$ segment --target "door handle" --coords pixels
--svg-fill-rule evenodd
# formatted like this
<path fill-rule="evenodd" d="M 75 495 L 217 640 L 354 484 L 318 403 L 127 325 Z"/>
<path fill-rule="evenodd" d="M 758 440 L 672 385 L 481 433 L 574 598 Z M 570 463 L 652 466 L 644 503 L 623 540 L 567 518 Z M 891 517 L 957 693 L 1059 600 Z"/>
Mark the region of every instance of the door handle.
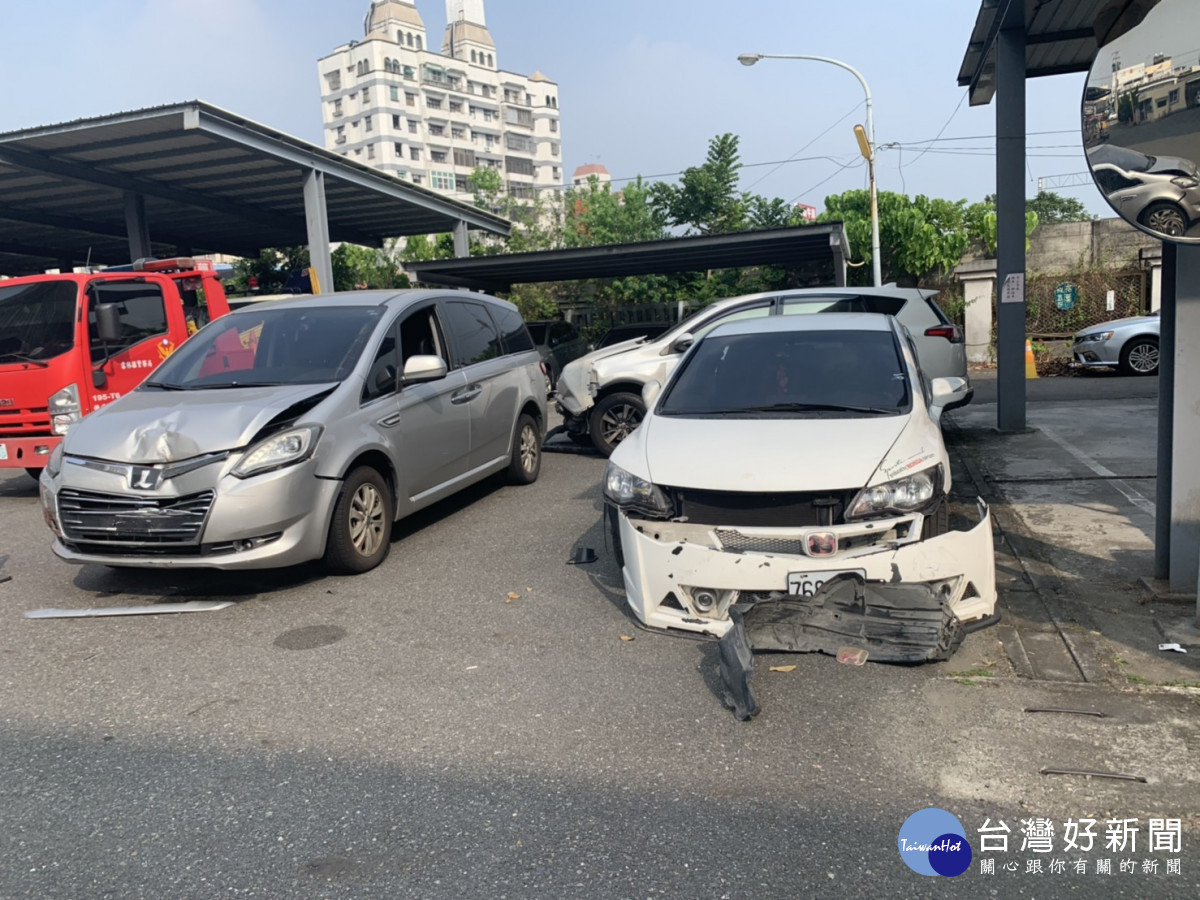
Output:
<path fill-rule="evenodd" d="M 394 413 L 378 421 L 378 424 L 382 427 L 392 427 L 399 423 L 401 419 L 401 415 L 398 413 Z"/>
<path fill-rule="evenodd" d="M 461 404 L 469 402 L 481 393 L 482 389 L 479 385 L 473 385 L 457 392 L 451 396 L 451 404 Z"/>

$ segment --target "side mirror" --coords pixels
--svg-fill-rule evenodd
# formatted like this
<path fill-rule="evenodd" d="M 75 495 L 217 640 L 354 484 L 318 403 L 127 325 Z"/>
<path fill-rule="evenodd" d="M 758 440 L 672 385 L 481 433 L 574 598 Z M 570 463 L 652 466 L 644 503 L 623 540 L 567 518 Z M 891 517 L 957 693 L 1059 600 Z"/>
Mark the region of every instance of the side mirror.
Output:
<path fill-rule="evenodd" d="M 966 390 L 967 384 L 966 379 L 951 376 L 934 378 L 931 382 L 932 408 L 938 410 L 943 408 L 959 394 Z"/>
<path fill-rule="evenodd" d="M 99 339 L 103 342 L 115 342 L 119 341 L 121 334 L 120 312 L 117 305 L 113 303 L 99 303 L 96 308 L 97 332 Z"/>
<path fill-rule="evenodd" d="M 661 393 L 662 385 L 656 380 L 650 380 L 642 388 L 641 395 L 643 402 L 647 409 L 650 409 L 657 398 Z"/>
<path fill-rule="evenodd" d="M 432 355 L 414 355 L 405 361 L 402 382 L 405 385 L 432 382 L 446 377 L 448 370 L 447 364 L 440 356 Z"/>
<path fill-rule="evenodd" d="M 103 369 L 95 369 L 92 374 L 92 378 L 94 387 L 103 390 L 107 385 L 107 376 Z"/>
<path fill-rule="evenodd" d="M 674 340 L 669 348 L 671 353 L 681 354 L 689 348 L 695 341 L 695 337 L 691 332 L 686 332 Z"/>

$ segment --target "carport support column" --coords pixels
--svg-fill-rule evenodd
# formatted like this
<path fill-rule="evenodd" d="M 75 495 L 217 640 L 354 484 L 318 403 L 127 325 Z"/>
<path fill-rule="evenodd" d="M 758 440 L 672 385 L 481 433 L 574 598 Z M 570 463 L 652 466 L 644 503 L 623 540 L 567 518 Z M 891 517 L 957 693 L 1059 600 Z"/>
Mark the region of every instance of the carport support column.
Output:
<path fill-rule="evenodd" d="M 305 176 L 303 192 L 310 259 L 311 266 L 315 269 L 321 293 L 328 293 L 334 290 L 329 230 L 324 185 L 324 174 L 316 170 L 309 170 Z"/>
<path fill-rule="evenodd" d="M 1169 588 L 1174 593 L 1196 593 L 1200 569 L 1200 467 L 1195 462 L 1196 448 L 1200 446 L 1200 412 L 1197 408 L 1194 386 L 1200 383 L 1200 247 L 1188 245 L 1175 247 L 1174 362 L 1173 394 L 1170 529 L 1170 565 Z M 1161 316 L 1169 315 L 1167 299 L 1165 295 Z M 1164 370 L 1160 375 L 1160 390 L 1162 380 L 1170 375 Z M 1170 253 L 1164 253 L 1165 266 Z"/>
<path fill-rule="evenodd" d="M 468 225 L 465 220 L 460 220 L 456 222 L 453 231 L 453 239 L 455 258 L 464 258 L 469 257 L 469 246 Z"/>
<path fill-rule="evenodd" d="M 143 195 L 135 192 L 127 191 L 124 195 L 125 214 L 127 234 L 130 251 L 130 262 L 152 256 L 145 206 L 145 199 Z"/>
<path fill-rule="evenodd" d="M 1026 265 L 1025 248 L 1025 130 L 1026 126 L 1025 81 L 1026 50 L 1024 17 L 1025 3 L 1013 1 L 1009 3 L 996 43 L 997 237 L 998 302 L 997 307 L 997 428 L 1003 432 L 1018 432 L 1026 429 L 1026 396 L 1024 357 L 1026 307 L 1023 286 Z M 1006 302 L 1006 280 L 1011 276 L 1022 283 L 1020 296 Z"/>

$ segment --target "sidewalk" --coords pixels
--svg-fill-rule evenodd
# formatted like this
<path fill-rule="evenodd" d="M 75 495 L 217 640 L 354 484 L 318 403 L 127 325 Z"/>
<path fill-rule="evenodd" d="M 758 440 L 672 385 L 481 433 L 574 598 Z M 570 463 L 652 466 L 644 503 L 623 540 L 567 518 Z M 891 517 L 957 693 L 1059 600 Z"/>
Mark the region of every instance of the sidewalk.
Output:
<path fill-rule="evenodd" d="M 1130 399 L 1097 404 L 1039 403 L 1028 406 L 1028 433 L 1002 435 L 995 430 L 995 405 L 973 404 L 948 414 L 945 431 L 954 464 L 955 495 L 979 494 L 990 504 L 996 528 L 1000 625 L 971 636 L 953 664 L 969 673 L 995 669 L 997 640 L 1012 674 L 1044 681 L 1102 684 L 1126 690 L 1200 690 L 1200 631 L 1196 626 L 1196 598 L 1164 598 L 1147 586 L 1153 573 L 1157 410 L 1154 401 Z M 1188 653 L 1158 650 L 1160 643 L 1178 642 Z"/>

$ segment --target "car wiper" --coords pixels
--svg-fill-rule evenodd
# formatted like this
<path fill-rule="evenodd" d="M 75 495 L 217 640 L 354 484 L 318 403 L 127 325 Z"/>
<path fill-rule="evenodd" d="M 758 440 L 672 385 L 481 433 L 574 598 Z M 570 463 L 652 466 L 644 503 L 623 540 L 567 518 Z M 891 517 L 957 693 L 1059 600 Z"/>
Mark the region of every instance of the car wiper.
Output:
<path fill-rule="evenodd" d="M 19 361 L 45 368 L 50 366 L 46 361 L 29 357 L 16 352 L 7 352 L 0 355 L 0 359 L 7 358 L 12 358 Z"/>
<path fill-rule="evenodd" d="M 168 391 L 184 391 L 189 389 L 181 385 L 157 381 L 144 381 L 141 386 L 146 387 L 155 388 Z"/>
<path fill-rule="evenodd" d="M 283 382 L 274 381 L 270 382 L 232 382 L 217 384 L 207 384 L 192 386 L 191 390 L 210 390 L 247 388 L 268 387 L 281 386 L 289 383 Z"/>
<path fill-rule="evenodd" d="M 739 408 L 728 412 L 734 412 L 819 411 L 839 411 L 875 414 L 891 414 L 899 412 L 899 408 L 891 407 L 863 406 L 850 405 L 792 402 L 786 402 L 766 405 Z"/>

